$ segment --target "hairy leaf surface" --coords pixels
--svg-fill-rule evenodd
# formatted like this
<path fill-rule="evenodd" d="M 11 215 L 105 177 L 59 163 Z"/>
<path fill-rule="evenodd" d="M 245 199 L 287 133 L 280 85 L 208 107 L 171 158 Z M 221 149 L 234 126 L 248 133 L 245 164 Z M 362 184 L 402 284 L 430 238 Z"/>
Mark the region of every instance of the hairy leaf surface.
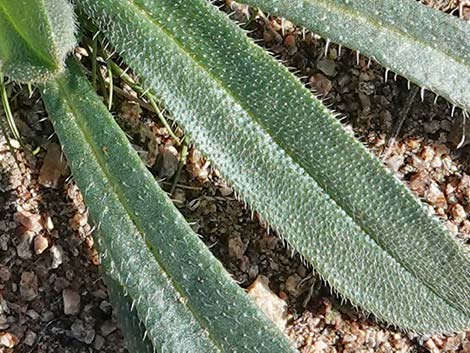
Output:
<path fill-rule="evenodd" d="M 114 297 L 119 298 L 126 292 L 157 352 L 205 353 L 210 352 L 273 352 L 286 353 L 295 351 L 271 321 L 267 319 L 228 274 L 186 222 L 146 168 L 99 98 L 74 65 L 71 72 L 47 84 L 43 90 L 43 98 L 73 172 L 75 179 L 83 194 L 92 216 L 98 226 L 97 240 L 104 259 L 111 289 L 118 287 Z M 118 302 L 118 314 L 130 310 L 127 303 Z M 127 327 L 137 328 L 135 318 L 128 318 Z"/>
<path fill-rule="evenodd" d="M 136 311 L 133 310 L 132 301 L 118 281 L 114 280 L 112 276 L 109 276 L 106 272 L 110 267 L 109 259 L 104 259 L 102 265 L 104 269 L 102 272 L 102 277 L 108 290 L 109 297 L 113 307 L 113 315 L 115 315 L 118 321 L 128 349 L 132 353 L 155 353 L 155 350 L 149 338 L 145 333 L 146 329 L 142 322 L 139 318 Z"/>
<path fill-rule="evenodd" d="M 63 71 L 65 58 L 69 51 L 75 47 L 75 29 L 73 8 L 68 0 L 23 0 L 19 1 L 9 0 L 0 0 L 0 70 L 12 79 L 25 82 L 34 82 L 46 80 Z"/>
<path fill-rule="evenodd" d="M 204 0 L 76 0 L 78 6 L 96 22 L 112 44 L 127 62 L 164 101 L 175 117 L 249 204 L 256 210 L 340 293 L 379 318 L 407 329 L 425 333 L 439 333 L 465 329 L 470 326 L 470 258 L 461 245 L 452 239 L 446 230 L 394 176 L 356 140 L 348 134 L 326 108 L 287 70 L 249 40 L 238 28 L 213 6 Z"/>
<path fill-rule="evenodd" d="M 405 0 L 287 0 L 243 0 L 242 2 L 259 8 L 275 15 L 284 17 L 321 35 L 334 42 L 359 51 L 369 57 L 376 59 L 379 63 L 424 88 L 430 90 L 466 110 L 470 110 L 470 23 L 425 6 L 415 1 Z"/>

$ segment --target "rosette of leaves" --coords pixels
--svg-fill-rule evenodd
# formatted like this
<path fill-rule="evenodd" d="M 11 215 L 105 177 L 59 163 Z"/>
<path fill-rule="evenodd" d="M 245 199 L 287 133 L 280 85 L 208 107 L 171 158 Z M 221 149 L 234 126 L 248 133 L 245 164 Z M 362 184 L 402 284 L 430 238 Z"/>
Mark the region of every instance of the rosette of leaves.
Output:
<path fill-rule="evenodd" d="M 468 253 L 396 178 L 356 140 L 345 131 L 334 115 L 284 67 L 257 46 L 234 24 L 211 4 L 203 0 L 75 0 L 78 10 L 96 24 L 115 50 L 142 80 L 143 84 L 160 98 L 199 149 L 203 151 L 244 199 L 340 294 L 362 309 L 391 324 L 420 333 L 449 333 L 470 327 L 470 259 Z M 292 349 L 229 278 L 159 189 L 152 176 L 145 170 L 126 140 L 78 70 L 72 67 L 66 75 L 46 84 L 43 89 L 44 99 L 75 176 L 97 225 L 97 237 L 116 307 L 135 342 L 136 332 L 146 331 L 149 340 L 136 350 L 178 351 L 285 352 Z M 452 47 L 452 38 L 425 36 L 426 26 L 434 30 L 443 24 L 452 24 L 458 39 L 469 28 L 443 14 L 430 16 L 427 11 L 411 13 L 421 18 L 422 30 L 406 29 L 406 17 L 373 11 L 374 20 L 364 21 L 358 12 L 344 10 L 333 13 L 339 39 L 357 49 L 370 44 L 360 42 L 346 25 L 342 27 L 336 24 L 358 21 L 367 29 L 371 26 L 384 37 L 396 42 L 395 33 L 406 33 L 399 38 L 414 51 L 422 47 L 427 60 L 437 65 L 456 64 L 465 82 L 469 81 L 467 49 Z M 391 68 L 427 88 L 431 88 L 462 107 L 468 106 L 468 94 L 460 85 L 458 98 L 436 73 L 413 74 L 417 58 L 388 62 Z M 273 11 L 288 8 L 284 1 L 253 3 Z M 311 1 L 290 1 L 298 15 L 303 7 L 310 12 Z M 383 46 L 375 46 L 369 53 L 383 52 L 384 61 L 390 57 Z M 316 14 L 332 15 L 334 9 L 315 7 Z"/>

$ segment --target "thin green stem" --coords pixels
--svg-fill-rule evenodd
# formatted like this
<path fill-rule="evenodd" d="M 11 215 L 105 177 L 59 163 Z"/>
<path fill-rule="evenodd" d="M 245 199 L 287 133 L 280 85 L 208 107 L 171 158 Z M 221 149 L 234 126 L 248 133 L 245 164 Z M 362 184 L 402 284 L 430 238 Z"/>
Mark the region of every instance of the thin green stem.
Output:
<path fill-rule="evenodd" d="M 110 62 L 112 61 L 108 60 L 107 63 L 107 67 L 108 81 L 109 79 L 108 86 L 108 110 L 110 111 L 112 110 L 113 98 L 113 85 L 114 87 L 113 80 L 113 73 Z"/>
<path fill-rule="evenodd" d="M 168 133 L 175 141 L 179 145 L 181 144 L 181 140 L 173 131 L 160 108 L 159 108 L 154 95 L 136 83 L 133 78 L 129 75 L 120 67 L 114 62 L 110 61 L 110 64 L 113 71 L 127 84 L 137 93 L 145 98 L 152 107 L 160 121 L 166 129 Z"/>
<path fill-rule="evenodd" d="M 16 163 L 19 168 L 19 161 L 16 155 L 16 154 L 15 150 L 10 141 L 10 139 L 8 135 L 7 129 L 2 119 L 0 119 L 0 129 L 5 138 L 7 145 L 11 154 L 15 160 Z"/>
<path fill-rule="evenodd" d="M 27 83 L 28 93 L 28 98 L 31 98 L 34 92 L 34 90 L 31 83 L 29 82 Z"/>
<path fill-rule="evenodd" d="M 0 73 L 0 92 L 2 103 L 4 109 L 5 115 L 7 121 L 8 127 L 13 135 L 13 136 L 20 144 L 23 148 L 27 149 L 15 124 L 7 93 L 3 73 Z"/>
<path fill-rule="evenodd" d="M 173 131 L 168 122 L 164 116 L 163 113 L 158 106 L 154 97 L 154 96 L 147 93 L 145 96 L 148 101 L 155 111 L 159 119 L 164 126 L 168 132 L 168 133 L 175 141 L 179 146 L 181 142 L 181 141 L 176 135 Z"/>
<path fill-rule="evenodd" d="M 97 86 L 97 41 L 98 43 L 96 36 L 95 37 L 92 41 L 91 45 L 91 49 L 92 59 L 91 57 L 92 63 L 92 84 L 94 89 L 96 90 Z"/>
<path fill-rule="evenodd" d="M 109 101 L 109 97 L 107 85 L 104 75 L 100 69 L 100 73 L 98 76 L 98 80 L 100 89 L 104 98 L 104 101 Z"/>

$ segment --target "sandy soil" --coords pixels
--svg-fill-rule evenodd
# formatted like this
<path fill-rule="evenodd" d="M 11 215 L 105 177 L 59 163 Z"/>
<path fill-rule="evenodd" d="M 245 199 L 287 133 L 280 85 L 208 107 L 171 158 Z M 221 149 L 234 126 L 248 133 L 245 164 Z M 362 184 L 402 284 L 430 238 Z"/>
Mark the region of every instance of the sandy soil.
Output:
<path fill-rule="evenodd" d="M 78 190 L 71 179 L 37 93 L 29 97 L 26 89 L 10 84 L 11 100 L 18 126 L 28 145 L 42 147 L 37 155 L 17 149 L 14 157 L 9 151 L 4 139 L 0 134 L 0 352 L 44 353 L 50 352 L 125 352 L 124 344 L 119 330 L 113 318 L 105 287 L 101 280 L 85 207 Z M 310 33 L 305 33 L 288 22 L 273 18 L 266 21 L 259 18 L 251 23 L 252 36 L 307 78 L 304 82 L 318 93 L 336 110 L 347 117 L 345 125 L 393 170 L 448 226 L 452 233 L 465 244 L 470 244 L 470 179 L 469 146 L 465 143 L 457 150 L 470 126 L 464 126 L 462 112 L 457 109 L 451 118 L 452 107 L 441 98 L 434 104 L 434 95 L 427 92 L 422 102 L 417 89 L 399 76 L 395 81 L 392 74 L 386 82 L 383 68 L 363 57 L 356 63 L 356 54 L 344 49 L 340 56 L 338 46 L 331 44 L 325 58 L 324 40 Z M 319 352 L 443 352 L 470 353 L 470 331 L 447 337 L 426 337 L 406 334 L 378 323 L 339 301 L 300 260 L 296 254 L 291 255 L 283 246 L 277 235 L 272 233 L 235 198 L 232 189 L 197 151 L 192 149 L 173 198 L 178 208 L 242 287 L 247 288 L 260 276 L 266 276 L 271 292 L 263 300 L 281 300 L 286 302 L 288 315 L 286 332 L 302 353 Z M 129 101 L 118 93 L 114 106 L 120 124 L 126 130 L 152 172 L 162 180 L 161 186 L 168 191 L 178 162 L 178 151 L 168 133 L 146 107 Z M 433 2 L 442 10 L 451 11 L 459 2 Z M 242 19 L 244 11 L 237 11 L 232 17 Z M 129 88 L 118 82 L 125 91 Z"/>

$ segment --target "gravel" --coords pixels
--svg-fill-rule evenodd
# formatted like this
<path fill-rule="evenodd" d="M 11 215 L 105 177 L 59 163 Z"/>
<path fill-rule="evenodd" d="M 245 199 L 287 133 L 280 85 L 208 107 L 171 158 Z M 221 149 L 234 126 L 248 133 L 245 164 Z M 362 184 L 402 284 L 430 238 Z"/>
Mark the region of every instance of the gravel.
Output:
<path fill-rule="evenodd" d="M 42 147 L 37 155 L 16 151 L 17 164 L 0 135 L 0 353 L 23 352 L 125 352 L 123 339 L 113 317 L 106 290 L 98 270 L 98 258 L 90 233 L 87 211 L 77 187 L 68 178 L 69 173 L 59 147 L 49 123 L 43 120 L 44 110 L 36 92 L 30 100 L 23 89 L 11 101 L 27 144 Z M 383 68 L 363 57 L 356 63 L 356 54 L 343 49 L 340 57 L 337 45 L 330 44 L 327 56 L 317 60 L 325 51 L 325 40 L 307 32 L 304 39 L 303 32 L 286 20 L 282 29 L 280 19 L 270 18 L 268 23 L 258 20 L 252 23 L 252 37 L 264 40 L 260 44 L 300 71 L 299 76 L 306 77 L 305 84 L 318 94 L 327 98 L 331 108 L 346 116 L 345 127 L 359 138 L 443 220 L 459 242 L 470 245 L 470 148 L 464 141 L 463 148 L 455 148 L 462 139 L 462 114 L 458 110 L 450 117 L 452 108 L 441 98 L 434 104 L 434 96 L 426 92 L 424 101 L 414 100 L 405 80 L 399 77 L 394 82 L 392 72 L 385 83 Z M 197 149 L 190 148 L 187 164 L 183 171 L 173 198 L 176 205 L 237 282 L 254 296 L 259 304 L 286 333 L 301 353 L 324 352 L 445 352 L 470 353 L 470 331 L 448 336 L 430 337 L 404 333 L 356 310 L 331 292 L 309 267 L 304 265 L 298 255 L 287 250 L 280 239 L 259 218 L 236 199 L 233 190 Z M 163 179 L 161 184 L 167 191 L 178 162 L 176 146 L 164 128 L 140 105 L 119 98 L 115 104 L 118 121 L 128 134 L 150 170 Z M 449 10 L 458 3 L 433 2 L 443 10 Z M 232 17 L 243 19 L 247 10 L 242 7 Z M 411 106 L 405 117 L 403 108 L 410 100 Z"/>

